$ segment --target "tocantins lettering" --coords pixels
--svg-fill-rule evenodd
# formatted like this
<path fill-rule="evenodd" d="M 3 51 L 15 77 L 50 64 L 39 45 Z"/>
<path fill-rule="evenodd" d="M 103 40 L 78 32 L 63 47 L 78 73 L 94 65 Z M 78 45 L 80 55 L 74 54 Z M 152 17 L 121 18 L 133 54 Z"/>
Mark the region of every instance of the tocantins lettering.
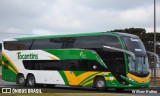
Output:
<path fill-rule="evenodd" d="M 18 59 L 38 59 L 38 54 L 31 53 L 27 54 L 23 54 L 20 52 L 18 52 L 17 55 Z"/>

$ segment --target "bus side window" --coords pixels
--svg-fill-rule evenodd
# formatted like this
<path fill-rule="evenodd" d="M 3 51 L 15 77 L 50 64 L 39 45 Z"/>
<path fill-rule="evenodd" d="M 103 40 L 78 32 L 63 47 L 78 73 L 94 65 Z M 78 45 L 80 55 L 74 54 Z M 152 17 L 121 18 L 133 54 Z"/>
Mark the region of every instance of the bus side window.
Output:
<path fill-rule="evenodd" d="M 4 48 L 8 50 L 24 50 L 25 45 L 23 44 L 21 44 L 17 41 L 7 41 L 9 42 L 4 42 Z"/>
<path fill-rule="evenodd" d="M 17 50 L 24 50 L 25 45 L 24 44 L 20 44 L 17 46 Z"/>

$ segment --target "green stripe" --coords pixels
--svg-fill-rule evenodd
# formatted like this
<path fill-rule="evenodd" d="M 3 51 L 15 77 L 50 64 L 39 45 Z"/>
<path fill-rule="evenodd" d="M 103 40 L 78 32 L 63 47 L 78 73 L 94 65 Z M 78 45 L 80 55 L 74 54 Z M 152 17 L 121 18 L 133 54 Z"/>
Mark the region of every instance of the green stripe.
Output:
<path fill-rule="evenodd" d="M 85 81 L 85 83 L 84 81 L 82 85 L 84 85 L 89 82 L 93 80 L 94 78 L 95 77 L 91 78 Z M 107 77 L 114 76 L 110 74 L 108 75 L 106 75 L 102 74 L 102 76 Z M 93 75 L 94 75 L 94 74 L 93 73 Z M 87 86 L 87 85 L 86 84 L 86 86 Z"/>
<path fill-rule="evenodd" d="M 89 83 L 91 84 L 87 84 L 86 87 L 92 87 L 93 85 L 93 83 Z"/>
<path fill-rule="evenodd" d="M 9 61 L 10 60 L 7 60 L 3 55 L 2 57 L 2 61 L 12 68 L 14 71 L 18 73 L 18 72 L 15 68 Z M 6 67 L 7 67 L 7 66 L 6 65 Z"/>
<path fill-rule="evenodd" d="M 77 77 L 82 74 L 86 73 L 88 71 L 73 71 L 73 72 L 75 75 Z"/>
<path fill-rule="evenodd" d="M 91 78 L 87 80 L 81 84 L 82 86 L 91 81 L 93 81 L 94 77 Z"/>
<path fill-rule="evenodd" d="M 65 85 L 69 85 L 68 80 L 64 72 L 62 71 L 58 71 L 61 76 L 63 79 L 65 83 Z"/>
<path fill-rule="evenodd" d="M 84 82 L 90 78 L 91 77 L 95 75 L 101 73 L 99 72 L 96 73 L 89 76 L 81 82 L 79 84 L 80 86 L 84 84 Z"/>

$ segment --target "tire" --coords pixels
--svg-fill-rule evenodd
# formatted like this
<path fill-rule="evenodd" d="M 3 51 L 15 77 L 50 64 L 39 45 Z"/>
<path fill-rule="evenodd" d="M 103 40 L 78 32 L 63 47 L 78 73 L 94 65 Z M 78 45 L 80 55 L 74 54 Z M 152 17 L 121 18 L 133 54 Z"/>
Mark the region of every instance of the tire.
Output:
<path fill-rule="evenodd" d="M 17 77 L 17 81 L 20 87 L 21 86 L 26 86 L 26 78 L 25 80 L 24 75 L 18 75 Z"/>
<path fill-rule="evenodd" d="M 34 75 L 29 75 L 27 79 L 27 85 L 30 87 L 35 87 L 36 85 L 36 81 Z"/>
<path fill-rule="evenodd" d="M 103 77 L 100 77 L 96 78 L 96 79 L 94 83 L 94 87 L 95 86 L 97 90 L 102 91 L 104 91 L 106 88 L 106 83 L 104 78 Z"/>

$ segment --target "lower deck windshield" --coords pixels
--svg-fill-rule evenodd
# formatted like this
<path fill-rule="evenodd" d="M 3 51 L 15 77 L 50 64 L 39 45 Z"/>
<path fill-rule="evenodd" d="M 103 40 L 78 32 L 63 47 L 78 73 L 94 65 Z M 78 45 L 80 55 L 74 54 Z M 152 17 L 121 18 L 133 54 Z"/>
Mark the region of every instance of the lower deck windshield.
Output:
<path fill-rule="evenodd" d="M 128 63 L 129 68 L 129 72 L 135 75 L 142 77 L 148 76 L 149 74 L 149 69 L 148 58 L 146 57 L 136 57 L 136 59 L 137 60 L 133 61 L 132 57 L 128 57 L 129 61 L 129 65 Z"/>
<path fill-rule="evenodd" d="M 125 42 L 126 50 L 128 50 L 134 53 L 136 57 L 136 59 L 134 62 L 131 56 L 128 56 L 128 62 L 129 72 L 137 76 L 144 77 L 149 75 L 149 68 L 148 59 L 145 48 L 141 40 L 137 37 L 130 37 L 124 36 L 126 37 L 122 37 L 123 39 L 124 44 Z"/>

